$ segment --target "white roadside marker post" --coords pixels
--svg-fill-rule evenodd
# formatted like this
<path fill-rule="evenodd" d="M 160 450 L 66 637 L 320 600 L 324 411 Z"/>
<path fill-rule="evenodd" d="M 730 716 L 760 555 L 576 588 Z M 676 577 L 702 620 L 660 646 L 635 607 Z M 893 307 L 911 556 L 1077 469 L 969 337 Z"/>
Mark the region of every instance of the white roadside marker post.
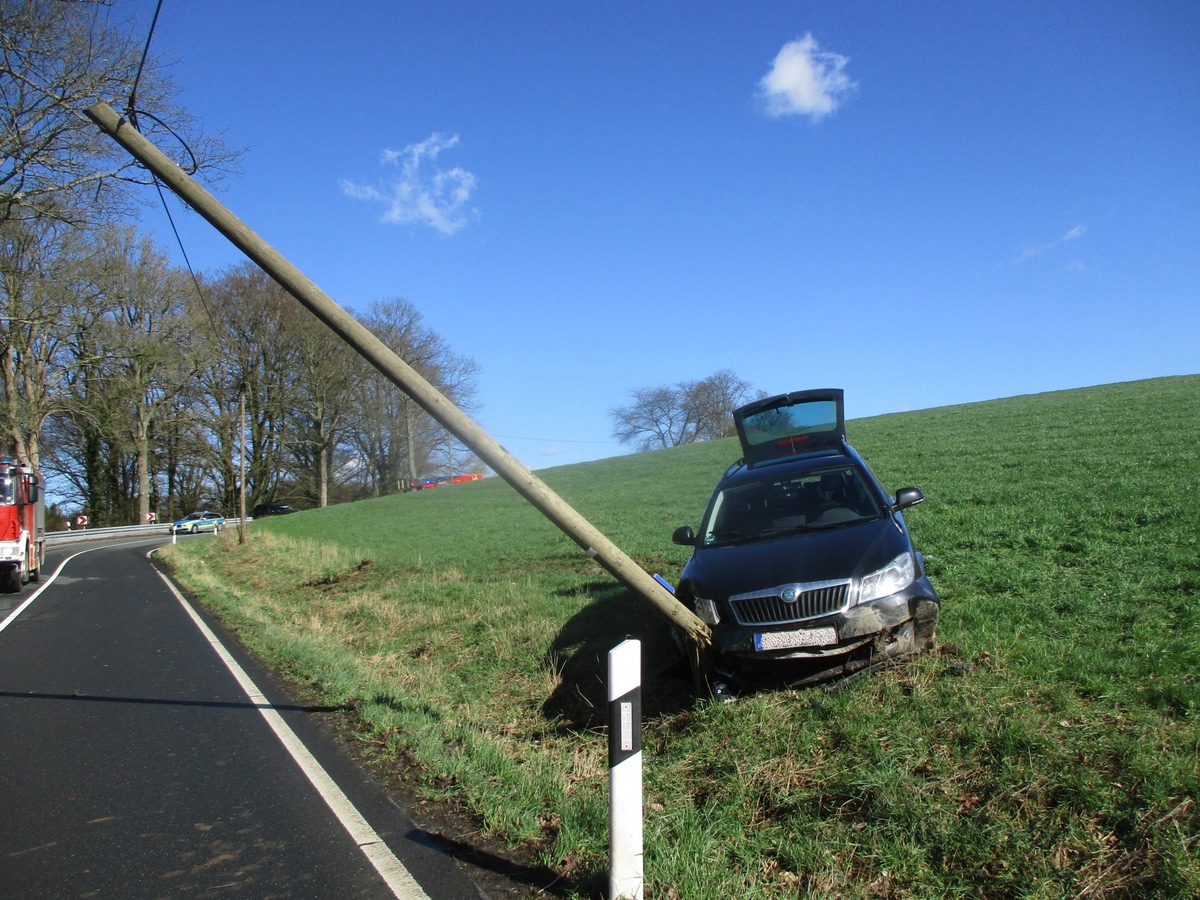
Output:
<path fill-rule="evenodd" d="M 608 653 L 608 665 L 610 801 L 610 900 L 643 900 L 643 816 L 641 706 L 641 655 L 640 641 L 628 638 Z"/>

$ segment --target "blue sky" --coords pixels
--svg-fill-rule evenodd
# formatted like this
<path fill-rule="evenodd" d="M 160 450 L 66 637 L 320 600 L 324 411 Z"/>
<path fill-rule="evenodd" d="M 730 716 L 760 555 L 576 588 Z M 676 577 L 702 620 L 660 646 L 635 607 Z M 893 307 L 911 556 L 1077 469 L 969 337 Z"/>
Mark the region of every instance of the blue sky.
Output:
<path fill-rule="evenodd" d="M 240 171 L 217 191 L 219 198 L 343 306 L 359 311 L 378 298 L 403 297 L 459 352 L 480 365 L 477 420 L 532 469 L 617 455 L 609 413 L 635 389 L 697 379 L 727 368 L 767 393 L 826 386 L 844 387 L 849 418 L 1200 370 L 1200 4 L 1188 2 L 721 2 L 166 2 L 153 41 L 204 127 L 246 151 Z M 240 261 L 240 254 L 197 217 L 174 211 L 192 266 L 211 272 Z M 174 243 L 162 212 L 151 207 L 143 221 L 165 244 Z M 122 0 L 125 9 L 148 24 L 154 0 Z"/>

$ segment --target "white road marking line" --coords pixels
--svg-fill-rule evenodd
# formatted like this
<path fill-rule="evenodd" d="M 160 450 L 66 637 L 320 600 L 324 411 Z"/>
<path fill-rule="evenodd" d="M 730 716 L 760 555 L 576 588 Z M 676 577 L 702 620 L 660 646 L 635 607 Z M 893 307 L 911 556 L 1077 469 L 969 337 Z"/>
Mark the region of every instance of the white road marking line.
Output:
<path fill-rule="evenodd" d="M 46 582 L 36 591 L 10 613 L 3 621 L 0 621 L 0 632 L 6 629 L 10 623 L 14 621 L 37 597 L 44 588 L 50 583 Z"/>
<path fill-rule="evenodd" d="M 39 586 L 17 607 L 0 623 L 0 632 L 4 631 L 17 617 L 37 599 L 39 595 L 55 581 L 67 563 L 83 554 L 101 548 L 97 547 L 92 547 L 73 554 L 62 561 L 54 572 L 49 578 L 39 581 Z"/>
<path fill-rule="evenodd" d="M 157 573 L 213 648 L 308 779 L 376 870 L 398 900 L 429 900 L 428 895 L 307 749 L 191 605 L 163 572 L 155 567 Z"/>

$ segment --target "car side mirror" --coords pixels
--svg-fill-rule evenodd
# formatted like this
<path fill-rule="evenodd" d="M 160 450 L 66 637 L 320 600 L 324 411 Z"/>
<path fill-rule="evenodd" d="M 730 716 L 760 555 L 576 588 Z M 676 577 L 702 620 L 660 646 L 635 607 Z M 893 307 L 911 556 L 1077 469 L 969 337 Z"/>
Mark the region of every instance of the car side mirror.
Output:
<path fill-rule="evenodd" d="M 915 487 L 907 487 L 899 489 L 896 493 L 893 510 L 902 510 L 923 502 L 925 498 L 921 490 Z"/>
<path fill-rule="evenodd" d="M 672 535 L 672 541 L 674 544 L 688 546 L 695 546 L 696 538 L 694 531 L 690 525 L 684 525 L 675 529 Z"/>

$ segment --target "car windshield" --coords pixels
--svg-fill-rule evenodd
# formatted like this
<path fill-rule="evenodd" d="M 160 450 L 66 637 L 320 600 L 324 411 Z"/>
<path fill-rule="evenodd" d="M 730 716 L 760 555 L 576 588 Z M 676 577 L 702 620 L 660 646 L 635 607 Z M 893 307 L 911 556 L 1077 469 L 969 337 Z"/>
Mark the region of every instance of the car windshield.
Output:
<path fill-rule="evenodd" d="M 857 468 L 851 464 L 780 476 L 769 476 L 751 481 L 743 481 L 718 491 L 712 501 L 702 529 L 702 543 L 707 546 L 766 538 L 788 533 L 836 527 L 879 518 L 882 514 L 880 503 Z"/>

